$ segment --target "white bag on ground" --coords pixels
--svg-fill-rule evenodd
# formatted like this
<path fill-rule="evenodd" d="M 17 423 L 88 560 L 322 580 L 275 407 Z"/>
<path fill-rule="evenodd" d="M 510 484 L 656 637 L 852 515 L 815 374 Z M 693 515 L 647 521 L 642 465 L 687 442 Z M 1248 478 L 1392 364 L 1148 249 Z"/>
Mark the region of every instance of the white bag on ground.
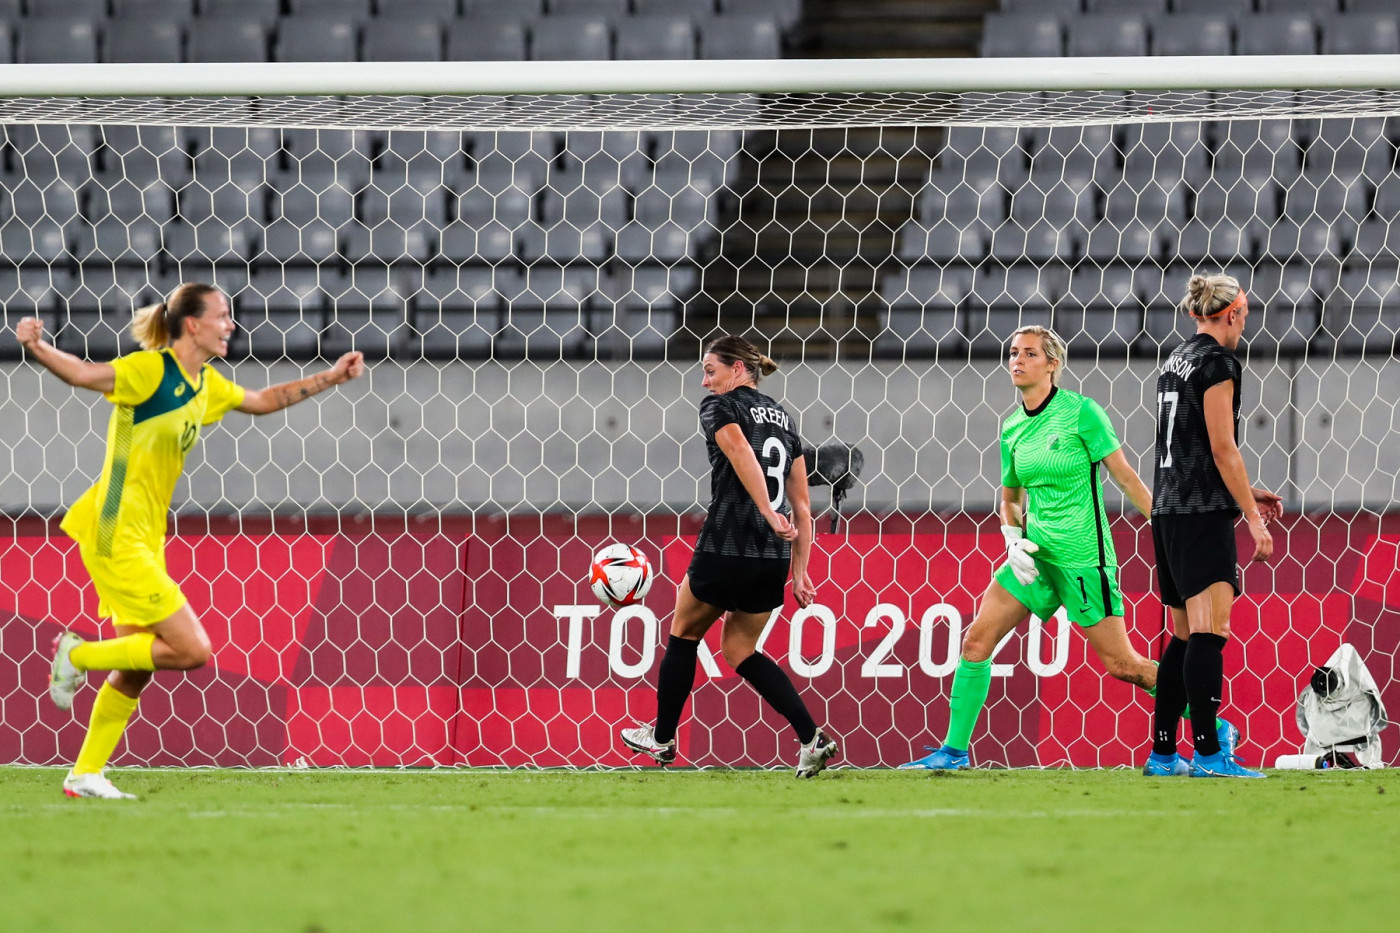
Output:
<path fill-rule="evenodd" d="M 1344 767 L 1347 760 L 1353 760 L 1361 767 L 1373 768 L 1383 765 L 1379 733 L 1388 723 L 1386 712 L 1376 683 L 1353 646 L 1344 642 L 1313 676 L 1298 698 L 1296 717 L 1298 725 L 1305 739 L 1304 754 L 1325 755 Z"/>

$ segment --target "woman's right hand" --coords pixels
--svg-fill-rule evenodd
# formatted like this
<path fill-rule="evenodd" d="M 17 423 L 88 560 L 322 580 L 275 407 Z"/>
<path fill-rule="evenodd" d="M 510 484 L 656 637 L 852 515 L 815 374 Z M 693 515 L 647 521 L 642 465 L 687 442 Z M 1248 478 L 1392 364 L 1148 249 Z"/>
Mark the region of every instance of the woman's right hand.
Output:
<path fill-rule="evenodd" d="M 1265 561 L 1272 555 L 1273 549 L 1272 537 L 1261 517 L 1248 522 L 1248 527 L 1254 542 L 1254 552 L 1251 559 L 1255 562 Z"/>
<path fill-rule="evenodd" d="M 26 317 L 19 321 L 15 329 L 18 342 L 27 350 L 32 350 L 43 338 L 43 323 L 38 317 Z"/>

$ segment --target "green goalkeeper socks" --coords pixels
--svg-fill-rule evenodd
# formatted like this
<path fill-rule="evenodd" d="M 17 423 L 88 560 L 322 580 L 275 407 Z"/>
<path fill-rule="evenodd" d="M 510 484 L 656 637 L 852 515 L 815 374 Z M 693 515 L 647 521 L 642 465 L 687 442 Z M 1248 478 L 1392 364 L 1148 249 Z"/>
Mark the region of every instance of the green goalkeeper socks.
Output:
<path fill-rule="evenodd" d="M 1217 716 L 1215 724 L 1217 730 L 1222 729 L 1225 725 L 1225 721 Z M 1188 704 L 1183 711 L 1182 716 L 1183 719 L 1189 720 L 1190 716 L 1190 709 Z"/>
<path fill-rule="evenodd" d="M 972 662 L 960 657 L 953 681 L 949 706 L 950 718 L 944 746 L 964 751 L 968 749 L 972 732 L 988 696 L 991 674 L 991 660 Z"/>

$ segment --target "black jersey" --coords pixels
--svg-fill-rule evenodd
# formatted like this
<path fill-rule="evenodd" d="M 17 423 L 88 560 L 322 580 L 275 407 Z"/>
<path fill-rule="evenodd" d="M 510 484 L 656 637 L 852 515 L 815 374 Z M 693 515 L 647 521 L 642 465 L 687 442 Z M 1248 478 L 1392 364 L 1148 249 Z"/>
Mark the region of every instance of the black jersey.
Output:
<path fill-rule="evenodd" d="M 696 545 L 696 551 L 736 557 L 791 558 L 791 545 L 772 531 L 716 441 L 715 434 L 727 424 L 737 424 L 745 435 L 766 477 L 769 500 L 778 512 L 791 516 L 791 507 L 786 496 L 786 481 L 794 459 L 802 455 L 801 441 L 792 418 L 775 400 L 747 385 L 720 395 L 711 395 L 702 401 L 698 410 L 711 468 L 711 503 Z"/>
<path fill-rule="evenodd" d="M 1180 515 L 1239 510 L 1220 473 L 1213 456 L 1204 412 L 1204 395 L 1209 388 L 1228 380 L 1234 384 L 1233 407 L 1235 439 L 1238 443 L 1242 367 L 1236 356 L 1208 334 L 1196 334 L 1174 350 L 1164 363 L 1157 382 L 1158 419 L 1152 514 Z"/>

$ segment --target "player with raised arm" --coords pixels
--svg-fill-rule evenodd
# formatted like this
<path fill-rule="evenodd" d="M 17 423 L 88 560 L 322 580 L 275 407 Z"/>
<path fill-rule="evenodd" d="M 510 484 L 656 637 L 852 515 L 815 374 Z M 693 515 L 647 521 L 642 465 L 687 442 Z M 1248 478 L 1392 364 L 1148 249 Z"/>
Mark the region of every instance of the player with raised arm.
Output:
<path fill-rule="evenodd" d="M 657 679 L 658 709 L 655 724 L 621 730 L 622 744 L 665 765 L 675 760 L 677 725 L 693 686 L 699 643 L 713 624 L 722 617 L 721 651 L 727 663 L 791 724 L 800 744 L 795 776 L 808 779 L 821 771 L 838 750 L 837 743 L 817 726 L 789 678 L 777 664 L 756 649 L 771 612 L 782 605 L 789 572 L 798 606 L 809 607 L 817 595 L 808 571 L 813 532 L 805 458 L 794 420 L 780 404 L 756 388 L 761 378 L 775 371 L 778 366 L 746 339 L 724 335 L 708 344 L 702 360 L 702 385 L 712 393 L 701 402 L 699 416 L 711 467 L 711 502 L 687 573 L 679 585 L 670 634 Z"/>
<path fill-rule="evenodd" d="M 71 386 L 101 392 L 113 405 L 102 472 L 96 483 L 71 506 L 61 526 L 76 542 L 99 598 L 98 615 L 112 619 L 117 637 L 90 642 L 69 631 L 56 638 L 48 693 L 59 709 L 69 709 L 87 670 L 111 671 L 94 699 L 89 727 L 75 763 L 63 782 L 64 793 L 72 797 L 127 798 L 102 773 L 155 670 L 191 670 L 206 664 L 211 655 L 211 642 L 199 619 L 165 567 L 165 534 L 174 488 L 202 427 L 219 421 L 230 409 L 258 415 L 278 411 L 364 373 L 363 354 L 349 352 L 323 373 L 260 390 L 243 389 L 209 365 L 209 360 L 226 356 L 234 325 L 227 296 L 209 284 L 183 283 L 164 301 L 137 311 L 131 328 L 143 349 L 109 362 L 86 361 L 45 342 L 41 320 L 27 317 L 16 325 L 17 339 L 31 357 Z"/>
<path fill-rule="evenodd" d="M 1235 355 L 1249 312 L 1247 295 L 1234 276 L 1191 276 L 1180 308 L 1196 320 L 1196 334 L 1172 351 L 1163 365 L 1157 383 L 1158 414 L 1153 512 L 1153 533 L 1162 603 L 1169 608 L 1173 633 L 1162 656 L 1154 708 L 1153 749 L 1144 768 L 1145 775 L 1260 778 L 1266 775 L 1241 766 L 1229 747 L 1221 748 L 1214 724 L 1223 694 L 1223 649 L 1228 639 L 1231 605 L 1241 591 L 1234 523 L 1242 511 L 1254 542 L 1253 561 L 1268 560 L 1274 547 L 1266 524 L 1283 513 L 1279 495 L 1251 486 L 1238 443 L 1242 366 Z M 1179 722 L 1188 703 L 1194 754 L 1189 766 L 1177 753 Z"/>
<path fill-rule="evenodd" d="M 1013 383 L 1022 401 L 1003 423 L 1000 442 L 1002 499 L 999 511 L 1008 559 L 993 575 L 964 640 L 951 690 L 949 727 L 942 746 L 929 748 L 930 754 L 900 766 L 904 769 L 955 770 L 969 768 L 969 740 L 988 696 L 993 652 L 1001 640 L 1032 613 L 1046 620 L 1063 605 L 1069 619 L 1077 624 L 1111 676 L 1151 691 L 1156 682 L 1156 666 L 1132 647 L 1127 637 L 1115 549 L 1109 531 L 1098 467 L 1102 463 L 1129 500 L 1144 516 L 1151 514 L 1152 495 L 1129 462 L 1103 408 L 1093 400 L 1057 385 L 1065 367 L 1066 347 L 1051 329 L 1033 324 L 1015 330 L 1010 341 L 1008 366 Z"/>

